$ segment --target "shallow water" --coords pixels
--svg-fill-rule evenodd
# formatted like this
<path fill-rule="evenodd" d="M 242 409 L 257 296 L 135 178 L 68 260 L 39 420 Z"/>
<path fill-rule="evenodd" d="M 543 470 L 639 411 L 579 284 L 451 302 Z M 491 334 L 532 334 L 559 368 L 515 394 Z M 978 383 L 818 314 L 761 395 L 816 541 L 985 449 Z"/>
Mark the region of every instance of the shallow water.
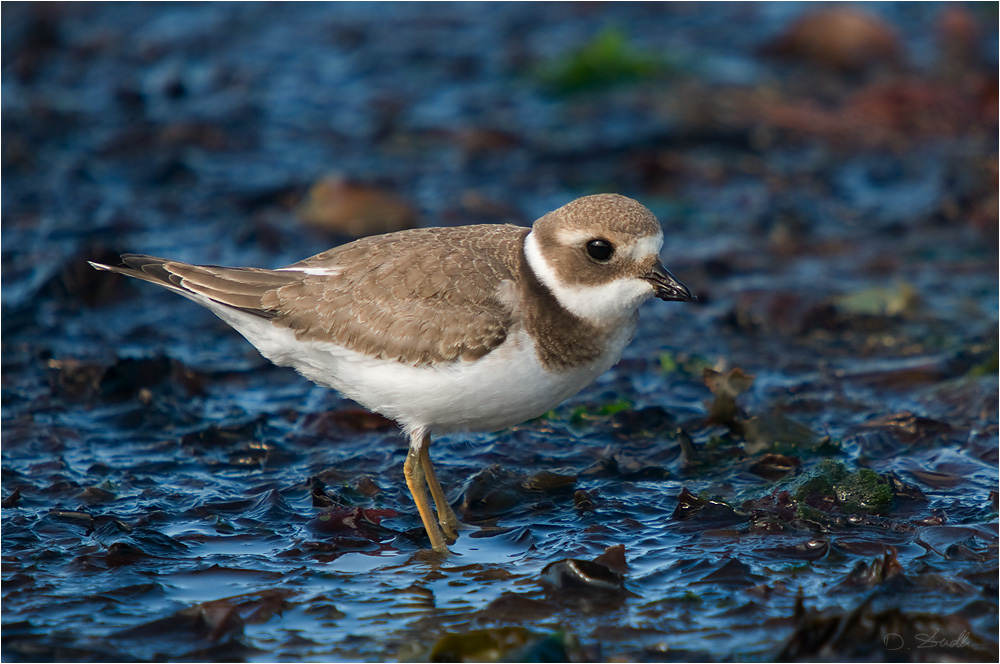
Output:
<path fill-rule="evenodd" d="M 933 2 L 868 7 L 895 32 L 905 66 L 846 73 L 759 53 L 809 8 L 799 4 L 605 5 L 14 5 L 3 7 L 3 658 L 7 661 L 244 660 L 829 660 L 994 661 L 997 654 L 997 372 L 996 7 L 962 6 L 974 28 Z M 305 193 L 332 171 L 351 177 L 410 207 L 420 225 L 529 221 L 579 195 L 610 189 L 636 197 L 659 214 L 667 233 L 663 262 L 702 299 L 699 305 L 653 302 L 643 308 L 637 337 L 617 367 L 547 416 L 506 431 L 441 437 L 432 448 L 436 469 L 466 528 L 445 559 L 430 553 L 401 474 L 406 445 L 393 425 L 267 361 L 211 314 L 169 293 L 92 270 L 84 263 L 136 250 L 203 263 L 280 266 L 347 239 L 303 222 Z M 590 57 L 613 72 L 572 73 Z"/>

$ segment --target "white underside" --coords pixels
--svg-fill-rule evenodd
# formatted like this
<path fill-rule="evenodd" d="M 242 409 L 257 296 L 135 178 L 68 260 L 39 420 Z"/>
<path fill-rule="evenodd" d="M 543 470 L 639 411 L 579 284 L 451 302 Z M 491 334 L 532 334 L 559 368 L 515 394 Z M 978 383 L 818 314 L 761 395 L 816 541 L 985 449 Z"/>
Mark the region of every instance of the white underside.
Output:
<path fill-rule="evenodd" d="M 538 360 L 532 338 L 523 331 L 515 332 L 501 346 L 476 361 L 456 361 L 433 367 L 416 367 L 393 361 L 379 360 L 331 343 L 301 342 L 288 329 L 275 327 L 269 320 L 229 308 L 201 297 L 187 296 L 209 308 L 248 339 L 264 356 L 276 364 L 291 367 L 318 384 L 332 388 L 369 409 L 394 420 L 407 432 L 445 433 L 459 431 L 495 431 L 543 414 L 583 388 L 615 364 L 634 334 L 637 315 L 629 317 L 609 342 L 604 354 L 596 361 L 573 370 L 555 373 L 547 372 Z"/>

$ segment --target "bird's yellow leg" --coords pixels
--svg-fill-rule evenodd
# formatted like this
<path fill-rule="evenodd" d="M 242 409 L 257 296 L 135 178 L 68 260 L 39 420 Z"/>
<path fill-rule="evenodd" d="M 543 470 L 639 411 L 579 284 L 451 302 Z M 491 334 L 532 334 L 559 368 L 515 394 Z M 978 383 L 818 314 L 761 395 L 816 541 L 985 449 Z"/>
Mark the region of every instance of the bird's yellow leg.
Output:
<path fill-rule="evenodd" d="M 429 453 L 430 436 L 426 435 L 419 451 L 420 461 L 427 483 L 434 500 L 438 517 L 438 522 L 442 528 L 445 536 L 451 544 L 457 539 L 458 522 L 457 518 L 446 498 L 441 486 L 437 479 Z"/>
<path fill-rule="evenodd" d="M 412 497 L 419 513 L 433 549 L 440 553 L 448 553 L 443 534 L 438 524 L 430 504 L 425 486 L 426 481 L 421 456 L 426 453 L 426 445 L 429 441 L 429 436 L 426 441 L 411 435 L 410 447 L 404 465 L 404 475 Z"/>

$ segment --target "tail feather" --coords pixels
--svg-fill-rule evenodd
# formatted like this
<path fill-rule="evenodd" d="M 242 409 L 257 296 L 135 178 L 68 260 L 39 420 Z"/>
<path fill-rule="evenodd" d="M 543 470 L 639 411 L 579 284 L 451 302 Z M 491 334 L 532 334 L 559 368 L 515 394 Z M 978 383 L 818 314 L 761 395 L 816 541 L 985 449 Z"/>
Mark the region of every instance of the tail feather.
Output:
<path fill-rule="evenodd" d="M 233 268 L 210 265 L 196 265 L 140 254 L 122 254 L 120 266 L 113 266 L 90 262 L 95 269 L 114 272 L 160 285 L 202 304 L 208 304 L 203 299 L 265 318 L 274 318 L 278 313 L 263 306 L 262 299 L 266 292 L 289 283 L 295 275 L 257 268 Z"/>
<path fill-rule="evenodd" d="M 87 261 L 95 269 L 121 274 L 153 283 L 177 291 L 184 290 L 180 285 L 180 277 L 171 279 L 172 275 L 163 268 L 164 264 L 171 262 L 166 259 L 137 254 L 123 254 L 119 265 L 115 266 Z"/>

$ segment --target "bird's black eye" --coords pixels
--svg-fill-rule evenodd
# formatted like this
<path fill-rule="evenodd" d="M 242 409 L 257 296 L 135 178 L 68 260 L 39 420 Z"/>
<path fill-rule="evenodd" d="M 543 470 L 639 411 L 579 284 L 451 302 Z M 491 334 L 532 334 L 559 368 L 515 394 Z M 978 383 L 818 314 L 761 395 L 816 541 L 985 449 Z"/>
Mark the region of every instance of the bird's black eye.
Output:
<path fill-rule="evenodd" d="M 607 241 L 600 239 L 595 239 L 587 242 L 587 251 L 590 257 L 598 261 L 606 261 L 611 258 L 614 251 L 613 246 Z"/>

